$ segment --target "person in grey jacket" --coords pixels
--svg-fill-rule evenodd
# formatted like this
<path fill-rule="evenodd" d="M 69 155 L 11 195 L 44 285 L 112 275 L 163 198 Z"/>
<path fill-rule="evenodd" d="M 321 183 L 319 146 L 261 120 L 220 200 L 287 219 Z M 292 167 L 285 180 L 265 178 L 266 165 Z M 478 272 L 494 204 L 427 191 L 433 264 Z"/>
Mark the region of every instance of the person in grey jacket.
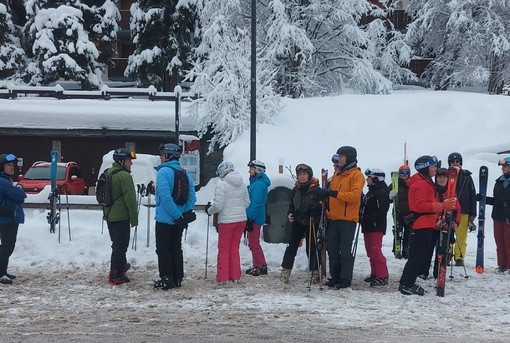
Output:
<path fill-rule="evenodd" d="M 246 209 L 250 203 L 248 192 L 241 175 L 235 170 L 233 164 L 228 161 L 223 161 L 217 168 L 217 174 L 220 179 L 216 186 L 214 194 L 213 203 L 206 206 L 206 212 L 209 216 L 218 212 L 218 245 L 217 268 L 216 281 L 220 284 L 225 284 L 229 282 L 237 283 L 241 277 L 241 267 L 239 250 L 241 238 L 246 225 Z"/>
<path fill-rule="evenodd" d="M 24 223 L 25 218 L 22 206 L 26 197 L 26 195 L 23 189 L 12 184 L 12 180 L 17 162 L 16 156 L 12 154 L 0 154 L 0 284 L 12 284 L 16 276 L 7 272 L 9 259 L 14 250 L 16 241 L 19 224 Z"/>

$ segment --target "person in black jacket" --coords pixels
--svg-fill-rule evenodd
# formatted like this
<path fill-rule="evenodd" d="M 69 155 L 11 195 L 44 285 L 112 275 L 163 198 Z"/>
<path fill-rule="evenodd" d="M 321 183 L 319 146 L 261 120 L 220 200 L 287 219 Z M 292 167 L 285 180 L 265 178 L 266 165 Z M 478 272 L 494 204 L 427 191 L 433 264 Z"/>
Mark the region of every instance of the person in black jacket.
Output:
<path fill-rule="evenodd" d="M 14 250 L 16 241 L 19 224 L 24 223 L 25 216 L 22 206 L 26 197 L 24 190 L 19 186 L 13 186 L 12 180 L 17 162 L 17 158 L 12 154 L 0 154 L 0 284 L 12 284 L 12 280 L 17 277 L 7 272 L 9 259 Z"/>
<path fill-rule="evenodd" d="M 317 198 L 316 193 L 319 188 L 318 179 L 313 177 L 313 171 L 311 167 L 305 164 L 298 164 L 296 167 L 297 180 L 292 191 L 292 196 L 288 211 L 288 219 L 292 224 L 292 236 L 284 254 L 282 265 L 281 281 L 288 284 L 295 257 L 301 240 L 305 235 L 306 241 L 306 252 L 309 259 L 309 268 L 313 283 L 318 283 L 320 279 L 318 269 L 320 253 L 316 250 L 316 238 L 320 217 L 322 207 Z"/>
<path fill-rule="evenodd" d="M 488 204 L 493 206 L 492 217 L 494 224 L 494 234 L 496 245 L 497 255 L 498 271 L 502 273 L 510 270 L 510 157 L 507 157 L 500 160 L 498 164 L 502 169 L 502 174 L 495 182 L 493 193 L 493 197 L 487 197 L 486 199 Z"/>
<path fill-rule="evenodd" d="M 364 238 L 366 251 L 370 262 L 371 270 L 371 274 L 363 281 L 370 282 L 370 287 L 388 285 L 388 270 L 385 257 L 382 252 L 382 245 L 383 237 L 386 233 L 387 219 L 387 214 L 390 202 L 389 199 L 388 187 L 384 180 L 386 175 L 381 169 L 368 169 L 364 172 L 367 177 L 368 192 L 363 199 L 363 207 L 361 221 L 362 231 Z"/>
<path fill-rule="evenodd" d="M 460 170 L 457 182 L 456 193 L 458 200 L 461 206 L 461 221 L 456 231 L 456 242 L 454 246 L 454 257 L 456 266 L 464 266 L 464 258 L 466 254 L 468 226 L 476 217 L 476 192 L 473 180 L 471 176 L 472 173 L 468 170 L 462 169 L 462 162 L 463 162 L 461 154 L 457 152 L 453 152 L 448 157 L 448 162 L 449 166 L 456 166 L 460 168 Z"/>

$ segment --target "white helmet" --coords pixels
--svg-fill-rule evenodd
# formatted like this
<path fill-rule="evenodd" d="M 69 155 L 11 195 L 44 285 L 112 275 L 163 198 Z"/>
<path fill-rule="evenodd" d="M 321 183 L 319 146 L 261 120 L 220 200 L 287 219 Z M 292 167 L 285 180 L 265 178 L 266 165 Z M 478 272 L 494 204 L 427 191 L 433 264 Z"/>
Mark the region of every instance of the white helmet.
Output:
<path fill-rule="evenodd" d="M 229 161 L 222 161 L 218 166 L 216 172 L 217 176 L 218 176 L 222 179 L 229 173 L 233 171 L 234 171 L 234 165 Z"/>
<path fill-rule="evenodd" d="M 254 167 L 257 174 L 260 173 L 264 173 L 266 169 L 266 168 L 265 164 L 261 161 L 257 160 L 252 160 L 254 161 L 250 161 L 248 164 L 249 167 Z"/>
<path fill-rule="evenodd" d="M 381 169 L 375 168 L 370 168 L 365 171 L 365 175 L 374 179 L 376 179 L 379 181 L 384 181 L 385 179 L 385 173 Z"/>

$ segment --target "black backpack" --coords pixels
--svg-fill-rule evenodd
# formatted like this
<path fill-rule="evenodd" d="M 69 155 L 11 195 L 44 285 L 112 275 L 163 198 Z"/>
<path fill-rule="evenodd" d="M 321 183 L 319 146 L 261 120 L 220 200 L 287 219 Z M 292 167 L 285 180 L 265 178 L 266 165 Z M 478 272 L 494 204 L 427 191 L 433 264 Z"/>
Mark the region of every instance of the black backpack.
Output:
<path fill-rule="evenodd" d="M 172 195 L 174 202 L 179 205 L 183 205 L 187 203 L 189 195 L 189 188 L 190 186 L 188 177 L 186 171 L 183 169 L 179 169 L 171 167 L 174 171 L 174 185 Z"/>
<path fill-rule="evenodd" d="M 114 171 L 110 174 L 108 173 L 109 169 L 105 169 L 99 177 L 97 181 L 96 190 L 96 199 L 98 203 L 104 207 L 110 207 L 116 199 L 112 199 L 112 176 L 123 170 L 119 169 Z"/>

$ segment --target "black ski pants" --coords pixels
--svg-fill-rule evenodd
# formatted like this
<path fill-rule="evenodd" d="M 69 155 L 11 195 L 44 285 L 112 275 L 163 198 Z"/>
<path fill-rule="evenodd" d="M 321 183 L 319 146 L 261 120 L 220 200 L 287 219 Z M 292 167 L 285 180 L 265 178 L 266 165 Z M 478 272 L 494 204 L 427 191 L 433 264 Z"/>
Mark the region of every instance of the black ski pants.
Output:
<path fill-rule="evenodd" d="M 430 251 L 433 246 L 434 229 L 430 228 L 431 229 L 423 229 L 413 230 L 413 234 L 414 238 L 411 242 L 411 253 L 409 258 L 406 263 L 399 283 L 406 287 L 410 287 L 414 285 L 418 276 L 422 273 L 425 265 L 430 266 L 432 252 Z"/>
<path fill-rule="evenodd" d="M 12 254 L 14 250 L 17 237 L 19 223 L 9 223 L 7 224 L 0 224 L 0 260 L 0 278 L 7 273 L 9 259 Z"/>
<path fill-rule="evenodd" d="M 343 281 L 350 284 L 352 280 L 354 264 L 354 257 L 352 252 L 353 248 L 353 242 L 357 223 L 352 221 L 336 220 L 328 220 L 327 243 L 327 249 L 329 257 L 331 279 L 338 282 Z"/>
<path fill-rule="evenodd" d="M 129 246 L 130 236 L 130 220 L 124 220 L 122 221 L 107 221 L 108 228 L 110 236 L 112 242 L 111 267 L 111 271 L 115 273 L 123 273 L 126 266 L 127 261 L 126 257 L 126 253 Z"/>
<path fill-rule="evenodd" d="M 156 222 L 156 226 L 155 230 L 156 234 L 156 252 L 158 259 L 159 274 L 161 278 L 167 277 L 176 280 L 182 280 L 184 273 L 183 262 L 182 239 L 183 229 L 177 226 L 159 222 Z"/>
<path fill-rule="evenodd" d="M 316 241 L 318 225 L 315 221 L 312 227 L 309 225 L 303 225 L 295 221 L 292 224 L 292 231 L 290 241 L 285 251 L 282 264 L 282 267 L 286 269 L 292 269 L 300 242 L 304 235 L 306 239 L 306 253 L 309 259 L 309 270 L 318 270 L 318 259 L 320 255 L 317 250 L 316 245 Z"/>

